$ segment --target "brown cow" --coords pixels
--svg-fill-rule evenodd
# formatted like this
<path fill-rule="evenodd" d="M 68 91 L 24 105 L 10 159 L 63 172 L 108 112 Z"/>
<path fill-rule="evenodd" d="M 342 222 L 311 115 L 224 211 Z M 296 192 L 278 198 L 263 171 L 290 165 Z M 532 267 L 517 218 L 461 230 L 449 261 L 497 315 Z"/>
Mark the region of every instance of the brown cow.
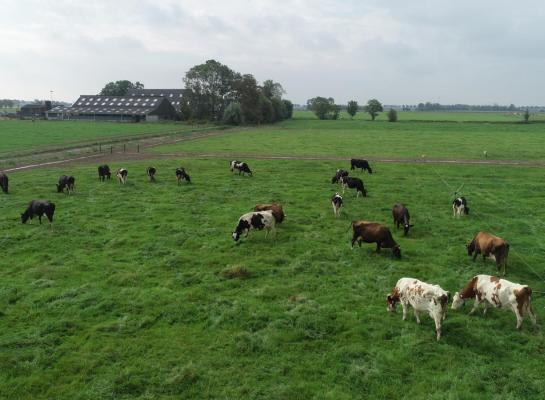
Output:
<path fill-rule="evenodd" d="M 352 221 L 353 234 L 352 243 L 352 249 L 356 240 L 361 248 L 361 241 L 368 243 L 377 243 L 376 253 L 380 252 L 381 248 L 391 248 L 393 256 L 397 258 L 401 258 L 401 251 L 399 246 L 393 238 L 389 228 L 377 222 L 361 221 Z"/>
<path fill-rule="evenodd" d="M 404 237 L 408 234 L 410 227 L 415 226 L 412 224 L 410 224 L 410 215 L 408 210 L 404 204 L 398 203 L 393 206 L 392 212 L 394 223 L 397 227 L 398 230 L 402 223 L 404 230 Z"/>
<path fill-rule="evenodd" d="M 259 204 L 254 207 L 254 211 L 258 212 L 261 211 L 272 211 L 276 223 L 282 223 L 282 220 L 283 222 L 285 216 L 283 210 L 282 205 L 274 203 L 270 204 Z"/>
<path fill-rule="evenodd" d="M 467 246 L 468 256 L 473 255 L 473 260 L 475 260 L 480 253 L 483 257 L 483 262 L 488 257 L 495 259 L 498 271 L 499 271 L 503 268 L 503 276 L 506 272 L 506 267 L 509 250 L 509 244 L 503 239 L 483 231 L 481 230 Z"/>

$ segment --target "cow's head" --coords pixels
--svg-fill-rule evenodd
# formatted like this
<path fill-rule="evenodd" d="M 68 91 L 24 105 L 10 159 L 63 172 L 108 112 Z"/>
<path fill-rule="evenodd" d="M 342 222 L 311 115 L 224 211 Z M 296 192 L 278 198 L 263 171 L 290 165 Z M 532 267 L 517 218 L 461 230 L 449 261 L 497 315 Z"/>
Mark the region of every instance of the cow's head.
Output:
<path fill-rule="evenodd" d="M 401 259 L 401 252 L 400 247 L 401 246 L 397 245 L 392 248 L 392 253 L 395 258 L 400 259 Z"/>
<path fill-rule="evenodd" d="M 248 222 L 244 220 L 239 220 L 239 222 L 232 235 L 233 240 L 236 242 L 240 239 L 241 234 L 242 234 L 250 228 L 250 226 Z"/>
<path fill-rule="evenodd" d="M 21 220 L 24 225 L 27 221 L 29 217 L 28 213 L 26 212 L 21 214 Z"/>
<path fill-rule="evenodd" d="M 55 186 L 57 187 L 57 191 L 58 193 L 62 192 L 62 191 L 64 187 L 64 185 L 58 184 Z"/>
<path fill-rule="evenodd" d="M 363 197 L 367 197 L 367 192 L 365 188 L 364 189 L 363 187 L 362 192 Z"/>
<path fill-rule="evenodd" d="M 464 304 L 465 300 L 461 294 L 458 293 L 460 292 L 456 292 L 454 295 L 451 308 L 455 310 L 459 309 L 463 304 Z"/>
<path fill-rule="evenodd" d="M 472 240 L 470 243 L 466 244 L 467 252 L 468 252 L 468 256 L 471 256 L 475 250 L 476 244 L 475 245 L 475 240 Z"/>
<path fill-rule="evenodd" d="M 409 232 L 410 228 L 414 226 L 413 224 L 408 224 L 410 223 L 406 222 L 404 224 L 404 236 L 408 236 L 407 235 Z"/>
<path fill-rule="evenodd" d="M 338 175 L 336 175 L 332 177 L 331 182 L 333 184 L 339 182 L 339 178 Z"/>
<path fill-rule="evenodd" d="M 387 298 L 387 311 L 390 312 L 395 312 L 396 310 L 396 306 L 399 301 L 399 298 L 394 289 L 394 293 L 388 295 Z"/>

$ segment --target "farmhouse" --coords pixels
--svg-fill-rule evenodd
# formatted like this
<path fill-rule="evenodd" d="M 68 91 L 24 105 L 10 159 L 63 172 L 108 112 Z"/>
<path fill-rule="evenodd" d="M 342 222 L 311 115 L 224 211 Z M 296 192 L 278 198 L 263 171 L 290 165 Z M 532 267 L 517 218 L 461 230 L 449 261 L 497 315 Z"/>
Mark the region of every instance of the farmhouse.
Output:
<path fill-rule="evenodd" d="M 46 112 L 52 108 L 51 101 L 46 101 L 42 103 L 27 104 L 21 107 L 20 114 L 21 119 L 37 118 L 45 118 Z"/>
<path fill-rule="evenodd" d="M 166 98 L 177 111 L 181 110 L 180 109 L 182 99 L 187 89 L 128 89 L 127 96 L 141 97 L 148 96 L 158 96 Z"/>
<path fill-rule="evenodd" d="M 172 105 L 165 97 L 145 95 L 136 97 L 134 96 L 112 96 L 90 95 L 82 95 L 73 105 L 64 111 L 64 119 L 71 119 L 105 121 L 128 121 L 132 122 L 147 121 L 153 121 L 173 119 L 176 117 L 176 111 Z"/>

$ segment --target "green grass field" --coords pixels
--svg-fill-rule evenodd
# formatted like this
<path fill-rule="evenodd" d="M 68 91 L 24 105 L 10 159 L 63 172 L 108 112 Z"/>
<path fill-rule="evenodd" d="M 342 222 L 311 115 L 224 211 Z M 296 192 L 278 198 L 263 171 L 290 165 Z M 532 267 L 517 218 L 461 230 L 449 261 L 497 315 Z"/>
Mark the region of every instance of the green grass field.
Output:
<path fill-rule="evenodd" d="M 42 121 L 0 120 L 0 155 L 16 151 L 26 151 L 77 144 L 83 142 L 107 140 L 118 137 L 136 135 L 188 130 L 193 127 L 180 123 L 118 123 L 79 121 Z"/>
<path fill-rule="evenodd" d="M 380 121 L 345 120 L 327 121 L 300 118 L 284 122 L 276 125 L 230 132 L 225 135 L 208 140 L 154 148 L 154 151 L 166 153 L 179 151 L 194 153 L 212 152 L 222 154 L 289 155 L 363 157 L 421 158 L 423 154 L 430 158 L 447 159 L 482 159 L 484 149 L 488 152 L 488 158 L 502 160 L 521 160 L 532 161 L 545 160 L 545 148 L 544 144 L 545 124 L 502 124 L 419 122 L 391 123 Z"/>
<path fill-rule="evenodd" d="M 421 325 L 386 312 L 385 296 L 400 277 L 409 276 L 438 284 L 453 293 L 477 273 L 495 273 L 495 264 L 469 261 L 463 245 L 479 230 L 488 230 L 509 239 L 511 247 L 507 279 L 531 285 L 536 292 L 534 302 L 539 324 L 544 319 L 544 292 L 543 244 L 542 170 L 504 167 L 432 166 L 393 164 L 375 165 L 376 173 L 362 175 L 370 197 L 356 199 L 353 193 L 346 193 L 343 217 L 335 221 L 328 198 L 339 188 L 329 182 L 335 169 L 346 165 L 341 162 L 247 160 L 255 172 L 253 179 L 230 174 L 227 160 L 170 159 L 158 161 L 110 163 L 112 170 L 124 165 L 130 172 L 127 186 L 97 182 L 96 165 L 70 166 L 11 174 L 11 194 L 0 196 L 0 225 L 3 254 L 0 271 L 0 397 L 41 399 L 154 398 L 290 399 L 415 398 L 542 398 L 545 394 L 545 344 L 542 329 L 525 320 L 521 331 L 515 331 L 515 317 L 509 310 L 491 310 L 487 316 L 468 316 L 469 307 L 449 313 L 443 327 L 443 339 L 436 343 L 433 322 L 425 315 Z M 415 226 L 407 238 L 393 230 L 403 252 L 402 260 L 393 260 L 387 250 L 377 256 L 372 245 L 349 250 L 351 219 L 378 220 L 391 226 L 391 206 L 401 200 L 409 206 Z M 263 232 L 253 232 L 236 245 L 230 237 L 239 216 L 260 202 L 282 202 L 287 218 L 279 228 L 276 241 L 265 239 Z M 21 225 L 19 217 L 29 199 L 48 198 L 58 205 L 53 225 Z M 468 218 L 452 219 L 450 205 L 453 191 L 462 184 L 472 210 Z M 60 173 L 76 175 L 76 195 L 55 194 L 54 185 Z M 191 175 L 194 184 L 177 186 L 172 171 L 181 163 Z M 158 169 L 157 184 L 147 183 L 144 169 L 153 163 Z M 248 275 L 236 276 L 243 269 Z"/>

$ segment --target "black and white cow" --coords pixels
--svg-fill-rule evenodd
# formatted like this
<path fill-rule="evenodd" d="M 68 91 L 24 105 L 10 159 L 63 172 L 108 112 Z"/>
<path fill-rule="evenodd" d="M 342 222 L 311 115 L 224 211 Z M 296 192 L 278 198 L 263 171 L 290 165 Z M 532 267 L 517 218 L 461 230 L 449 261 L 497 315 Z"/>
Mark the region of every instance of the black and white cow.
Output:
<path fill-rule="evenodd" d="M 357 168 L 361 168 L 362 172 L 365 170 L 367 170 L 371 175 L 372 171 L 372 170 L 367 160 L 359 159 L 351 159 L 351 170 L 353 170 Z"/>
<path fill-rule="evenodd" d="M 469 213 L 469 207 L 467 206 L 467 202 L 465 198 L 466 197 L 459 197 L 454 200 L 452 204 L 453 214 L 454 217 L 459 217 L 463 214 L 468 215 Z"/>
<path fill-rule="evenodd" d="M 57 185 L 57 189 L 58 193 L 64 192 L 65 188 L 67 190 L 67 194 L 70 195 L 70 193 L 74 191 L 75 185 L 75 177 L 71 176 L 62 175 L 59 179 L 59 181 Z"/>
<path fill-rule="evenodd" d="M 105 179 L 109 179 L 108 180 L 111 178 L 111 174 L 110 169 L 108 165 L 102 165 L 98 167 L 98 173 L 100 182 L 101 181 L 105 181 Z"/>
<path fill-rule="evenodd" d="M 335 217 L 339 217 L 343 206 L 343 200 L 342 196 L 338 193 L 337 193 L 332 197 L 331 201 Z"/>
<path fill-rule="evenodd" d="M 245 233 L 246 238 L 248 235 L 250 230 L 261 230 L 266 229 L 266 234 L 265 236 L 266 238 L 271 230 L 275 233 L 275 219 L 272 211 L 260 211 L 258 212 L 253 212 L 247 213 L 241 216 L 235 229 L 235 230 L 232 234 L 232 238 L 236 241 L 238 241 L 241 235 Z"/>
<path fill-rule="evenodd" d="M 181 181 L 185 180 L 187 183 L 191 183 L 191 180 L 189 175 L 188 175 L 183 167 L 179 167 L 181 168 L 176 168 L 176 176 L 178 184 L 181 184 Z"/>
<path fill-rule="evenodd" d="M 3 193 L 8 194 L 8 184 L 9 180 L 7 175 L 3 173 L 0 173 L 0 186 L 3 192 Z"/>
<path fill-rule="evenodd" d="M 126 183 L 128 174 L 128 170 L 124 168 L 119 168 L 116 174 L 116 175 L 118 179 L 119 183 L 124 184 Z"/>
<path fill-rule="evenodd" d="M 230 168 L 231 172 L 238 171 L 239 175 L 242 174 L 246 174 L 249 176 L 253 176 L 252 172 L 249 167 L 247 163 L 238 161 L 237 160 L 233 160 L 230 164 Z"/>
<path fill-rule="evenodd" d="M 147 168 L 146 173 L 150 181 L 151 182 L 155 182 L 155 180 L 156 168 L 151 166 Z"/>
<path fill-rule="evenodd" d="M 345 189 L 348 188 L 352 189 L 356 189 L 357 193 L 356 192 L 356 197 L 358 197 L 360 193 L 361 193 L 363 197 L 367 197 L 367 193 L 364 187 L 363 181 L 361 179 L 352 177 L 341 177 L 340 180 L 343 187 L 343 194 L 345 193 Z"/>
<path fill-rule="evenodd" d="M 32 200 L 29 204 L 25 212 L 21 214 L 21 220 L 24 225 L 30 217 L 30 221 L 36 216 L 38 217 L 41 225 L 41 217 L 45 214 L 51 224 L 53 221 L 53 217 L 55 209 L 55 204 L 48 201 L 42 200 Z"/>
<path fill-rule="evenodd" d="M 340 178 L 343 177 L 347 177 L 349 174 L 349 172 L 345 170 L 341 169 L 337 169 L 336 174 L 332 177 L 331 182 L 332 184 L 341 182 L 340 181 Z"/>

